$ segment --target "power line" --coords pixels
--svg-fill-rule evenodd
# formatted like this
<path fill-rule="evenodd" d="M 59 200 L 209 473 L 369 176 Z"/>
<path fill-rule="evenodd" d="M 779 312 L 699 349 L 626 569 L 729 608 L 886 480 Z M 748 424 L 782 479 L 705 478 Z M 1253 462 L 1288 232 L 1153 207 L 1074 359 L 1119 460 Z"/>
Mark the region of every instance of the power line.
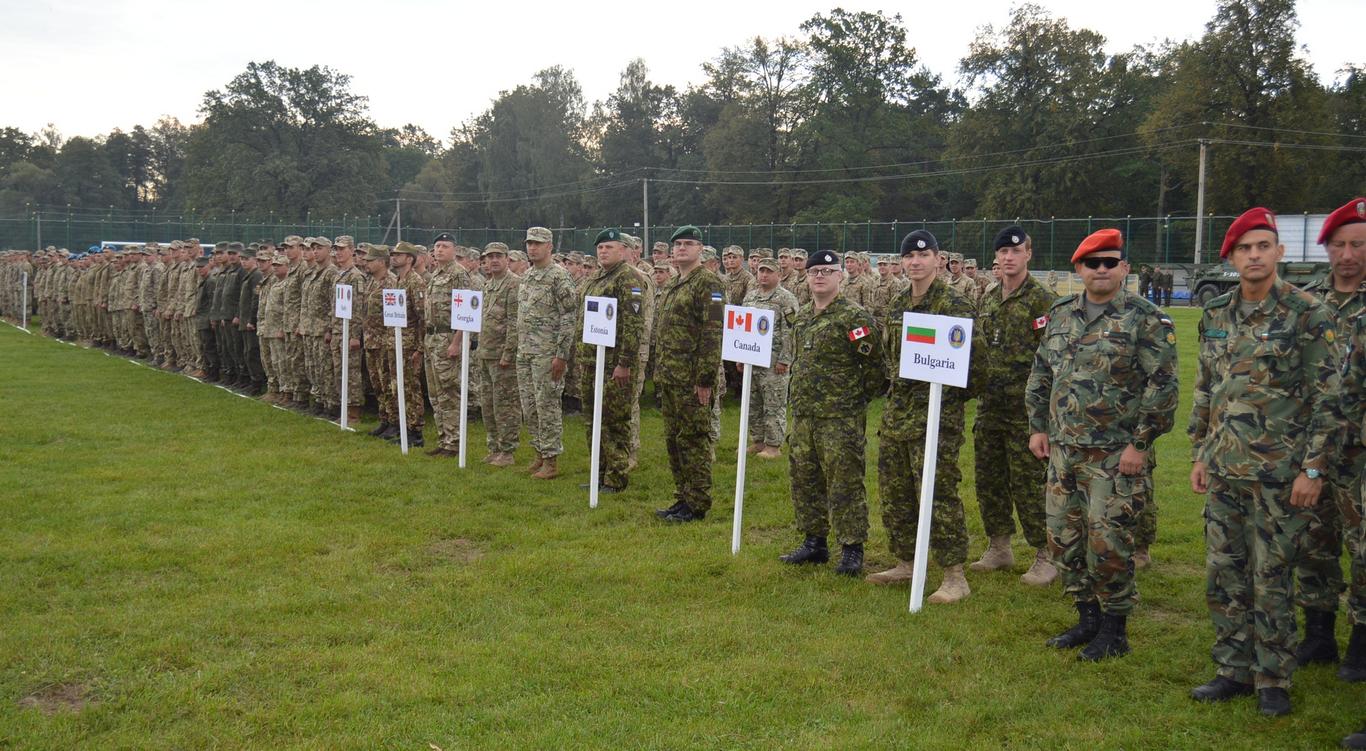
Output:
<path fill-rule="evenodd" d="M 479 191 L 457 191 L 453 192 L 433 191 L 425 191 L 403 188 L 397 190 L 396 194 L 416 193 L 426 195 L 466 197 L 501 196 L 512 193 L 525 193 L 558 188 L 611 179 L 621 179 L 626 176 L 646 171 L 651 168 L 637 167 L 618 174 L 610 175 L 601 175 L 563 183 L 540 186 L 535 188 L 515 189 L 486 193 Z M 413 199 L 403 198 L 403 200 L 417 200 Z"/>

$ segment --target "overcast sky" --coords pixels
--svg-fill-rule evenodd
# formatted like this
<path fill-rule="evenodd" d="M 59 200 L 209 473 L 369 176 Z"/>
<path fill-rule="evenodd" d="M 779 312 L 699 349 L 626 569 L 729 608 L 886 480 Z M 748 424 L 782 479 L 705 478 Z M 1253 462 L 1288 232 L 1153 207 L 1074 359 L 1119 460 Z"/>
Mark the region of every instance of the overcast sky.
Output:
<path fill-rule="evenodd" d="M 836 0 L 747 3 L 731 1 L 554 3 L 511 0 L 476 4 L 430 0 L 334 0 L 329 3 L 253 0 L 209 4 L 174 0 L 0 0 L 0 123 L 35 132 L 51 121 L 68 138 L 151 124 L 162 114 L 196 123 L 203 92 L 222 86 L 251 62 L 272 59 L 287 66 L 327 65 L 353 76 L 353 91 L 369 97 L 372 117 L 384 127 L 414 122 L 444 140 L 452 127 L 483 111 L 498 93 L 528 81 L 536 71 L 558 63 L 574 70 L 590 103 L 608 96 L 629 59 L 644 57 L 654 81 L 683 87 L 703 79 L 699 64 L 753 36 L 795 35 L 802 20 L 841 4 Z M 1038 0 L 1054 14 L 1106 35 L 1111 52 L 1160 39 L 1196 39 L 1214 13 L 1215 0 L 1148 0 L 1130 5 L 1076 0 Z M 951 83 L 957 80 L 956 65 L 981 25 L 1003 25 L 1013 3 L 985 0 L 955 0 L 951 2 L 845 3 L 845 9 L 901 13 L 921 61 Z M 1359 29 L 1365 0 L 1303 0 L 1297 38 L 1321 79 L 1328 83 L 1347 62 L 1366 63 Z"/>

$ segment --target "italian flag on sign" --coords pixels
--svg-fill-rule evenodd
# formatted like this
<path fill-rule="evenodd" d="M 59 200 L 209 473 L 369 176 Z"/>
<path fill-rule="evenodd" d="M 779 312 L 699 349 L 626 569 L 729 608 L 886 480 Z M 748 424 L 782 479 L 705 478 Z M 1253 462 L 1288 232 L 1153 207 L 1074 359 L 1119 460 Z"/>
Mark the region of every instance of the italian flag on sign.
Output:
<path fill-rule="evenodd" d="M 925 344 L 934 344 L 936 340 L 936 329 L 930 328 L 907 326 L 905 330 L 905 341 L 909 342 Z"/>

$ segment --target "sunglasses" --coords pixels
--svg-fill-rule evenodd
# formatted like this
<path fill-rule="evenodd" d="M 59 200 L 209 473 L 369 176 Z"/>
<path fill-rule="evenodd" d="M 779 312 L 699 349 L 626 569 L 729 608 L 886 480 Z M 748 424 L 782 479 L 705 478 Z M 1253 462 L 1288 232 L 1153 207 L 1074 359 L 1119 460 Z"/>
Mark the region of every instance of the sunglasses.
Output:
<path fill-rule="evenodd" d="M 1082 260 L 1082 264 L 1091 270 L 1097 270 L 1103 266 L 1105 269 L 1115 269 L 1123 259 L 1110 257 L 1108 258 L 1087 258 Z"/>

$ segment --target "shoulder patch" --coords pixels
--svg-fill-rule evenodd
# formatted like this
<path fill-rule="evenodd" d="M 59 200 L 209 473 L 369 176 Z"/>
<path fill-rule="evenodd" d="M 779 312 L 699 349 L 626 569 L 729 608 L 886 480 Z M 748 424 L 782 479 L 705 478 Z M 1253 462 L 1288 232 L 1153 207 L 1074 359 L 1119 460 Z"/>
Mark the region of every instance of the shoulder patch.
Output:
<path fill-rule="evenodd" d="M 1076 298 L 1075 294 L 1060 297 L 1054 302 L 1050 309 L 1056 309 L 1067 304 L 1074 302 Z"/>
<path fill-rule="evenodd" d="M 1034 319 L 1031 325 L 1032 329 L 1036 331 L 1045 328 L 1049 321 L 1049 315 L 1045 315 Z"/>
<path fill-rule="evenodd" d="M 1161 324 L 1167 327 L 1174 329 L 1174 323 L 1171 318 L 1164 314 L 1159 314 L 1158 319 Z"/>

